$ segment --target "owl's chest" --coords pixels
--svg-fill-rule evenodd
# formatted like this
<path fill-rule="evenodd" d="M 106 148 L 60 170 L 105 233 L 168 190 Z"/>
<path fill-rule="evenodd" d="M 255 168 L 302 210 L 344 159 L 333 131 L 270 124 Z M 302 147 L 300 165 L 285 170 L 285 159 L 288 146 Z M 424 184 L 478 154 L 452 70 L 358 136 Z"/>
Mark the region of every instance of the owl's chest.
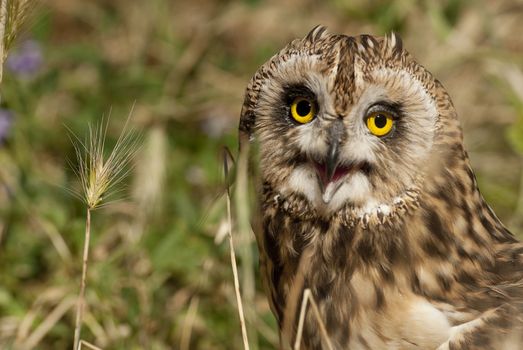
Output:
<path fill-rule="evenodd" d="M 347 327 L 351 335 L 349 341 L 345 343 L 341 342 L 337 344 L 340 349 L 348 348 L 357 350 L 362 349 L 396 349 L 400 350 L 429 349 L 435 349 L 450 338 L 452 326 L 450 321 L 445 313 L 428 300 L 407 290 L 391 287 L 384 287 L 381 305 L 375 304 L 376 294 L 369 287 L 372 282 L 366 280 L 358 273 L 350 287 L 353 292 L 352 298 L 354 305 L 351 311 L 352 315 L 342 327 Z"/>
<path fill-rule="evenodd" d="M 321 281 L 316 277 L 304 277 L 304 285 L 310 288 L 322 314 L 329 336 L 335 344 L 335 349 L 413 349 L 435 349 L 449 339 L 454 321 L 448 317 L 448 311 L 457 312 L 454 306 L 446 304 L 446 310 L 431 300 L 412 291 L 409 278 L 398 273 L 394 273 L 394 281 L 386 281 L 380 277 L 378 269 L 357 267 L 345 278 L 333 273 L 329 273 L 327 269 L 322 269 L 328 285 L 314 284 Z M 309 312 L 308 333 L 312 338 L 320 336 L 317 331 L 318 323 L 313 314 Z"/>
<path fill-rule="evenodd" d="M 414 290 L 413 278 L 419 268 L 409 260 L 409 247 L 400 240 L 389 239 L 391 232 L 373 232 L 347 228 L 336 222 L 323 223 L 319 222 L 309 223 L 283 215 L 275 215 L 266 219 L 262 237 L 258 237 L 262 252 L 261 256 L 262 270 L 268 283 L 271 301 L 283 334 L 288 333 L 287 338 L 293 339 L 293 331 L 297 323 L 303 290 L 309 288 L 314 299 L 318 305 L 329 336 L 335 344 L 335 348 L 366 349 L 434 349 L 448 339 L 452 325 L 444 311 Z M 307 313 L 304 331 L 304 344 L 311 349 L 319 349 L 323 343 L 321 335 L 318 331 L 318 322 L 312 313 Z"/>

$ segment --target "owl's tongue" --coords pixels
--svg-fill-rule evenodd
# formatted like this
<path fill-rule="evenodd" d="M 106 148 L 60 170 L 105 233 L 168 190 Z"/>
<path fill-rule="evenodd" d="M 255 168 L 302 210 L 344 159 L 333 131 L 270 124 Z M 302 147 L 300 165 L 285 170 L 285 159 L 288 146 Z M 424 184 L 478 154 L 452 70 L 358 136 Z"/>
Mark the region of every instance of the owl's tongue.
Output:
<path fill-rule="evenodd" d="M 339 188 L 343 182 L 337 181 L 348 174 L 351 169 L 347 167 L 343 166 L 339 166 L 334 169 L 331 176 L 329 176 L 327 168 L 325 164 L 319 163 L 315 163 L 316 168 L 320 182 L 321 189 L 323 193 L 322 198 L 325 203 L 329 203 L 335 193 Z"/>

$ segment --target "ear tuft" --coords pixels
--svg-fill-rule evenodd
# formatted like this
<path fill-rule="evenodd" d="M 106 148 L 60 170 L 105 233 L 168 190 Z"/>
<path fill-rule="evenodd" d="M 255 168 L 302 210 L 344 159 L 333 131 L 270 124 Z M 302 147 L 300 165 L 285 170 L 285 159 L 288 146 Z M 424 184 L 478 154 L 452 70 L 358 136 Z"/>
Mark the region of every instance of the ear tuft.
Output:
<path fill-rule="evenodd" d="M 403 50 L 403 44 L 402 40 L 398 34 L 394 32 L 391 32 L 390 37 L 387 37 L 388 45 L 392 52 L 396 54 L 400 54 Z"/>
<path fill-rule="evenodd" d="M 305 40 L 311 42 L 309 43 L 313 43 L 316 41 L 327 35 L 327 27 L 322 25 L 317 25 L 309 32 L 305 38 Z"/>

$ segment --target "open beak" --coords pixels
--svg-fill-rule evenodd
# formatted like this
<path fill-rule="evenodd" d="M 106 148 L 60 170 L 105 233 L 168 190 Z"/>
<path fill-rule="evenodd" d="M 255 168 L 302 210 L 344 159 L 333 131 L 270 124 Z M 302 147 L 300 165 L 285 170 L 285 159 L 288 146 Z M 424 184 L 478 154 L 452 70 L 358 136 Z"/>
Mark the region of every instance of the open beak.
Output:
<path fill-rule="evenodd" d="M 341 119 L 336 119 L 330 127 L 328 138 L 328 148 L 325 156 L 320 159 L 309 160 L 315 166 L 317 178 L 322 195 L 322 200 L 327 204 L 330 202 L 335 194 L 344 183 L 344 179 L 350 174 L 356 173 L 360 171 L 367 174 L 371 171 L 371 166 L 367 161 L 353 162 L 345 160 L 340 161 L 340 152 L 342 149 L 342 143 L 344 131 L 343 123 Z"/>
<path fill-rule="evenodd" d="M 322 198 L 325 203 L 329 203 L 335 193 L 339 188 L 343 182 L 336 180 L 338 180 L 349 172 L 349 168 L 341 166 L 339 166 L 339 156 L 340 144 L 343 133 L 343 124 L 341 120 L 335 120 L 332 124 L 329 130 L 329 144 L 326 156 L 323 163 L 315 163 L 316 168 L 322 193 Z"/>

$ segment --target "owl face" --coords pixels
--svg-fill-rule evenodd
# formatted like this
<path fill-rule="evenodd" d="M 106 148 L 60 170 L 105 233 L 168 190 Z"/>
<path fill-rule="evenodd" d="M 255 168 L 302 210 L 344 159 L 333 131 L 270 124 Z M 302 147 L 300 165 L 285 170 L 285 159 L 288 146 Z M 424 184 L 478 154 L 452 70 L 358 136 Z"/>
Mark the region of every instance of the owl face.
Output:
<path fill-rule="evenodd" d="M 370 36 L 352 37 L 328 34 L 322 26 L 313 30 L 306 38 L 292 42 L 259 70 L 248 87 L 240 126 L 259 142 L 262 181 L 284 197 L 294 195 L 302 196 L 320 213 L 330 214 L 347 207 L 362 211 L 378 208 L 386 213 L 387 207 L 399 200 L 406 191 L 421 185 L 420 180 L 427 171 L 433 171 L 437 153 L 434 148 L 442 112 L 433 88 L 438 83 L 404 51 L 398 37 L 375 38 Z"/>

